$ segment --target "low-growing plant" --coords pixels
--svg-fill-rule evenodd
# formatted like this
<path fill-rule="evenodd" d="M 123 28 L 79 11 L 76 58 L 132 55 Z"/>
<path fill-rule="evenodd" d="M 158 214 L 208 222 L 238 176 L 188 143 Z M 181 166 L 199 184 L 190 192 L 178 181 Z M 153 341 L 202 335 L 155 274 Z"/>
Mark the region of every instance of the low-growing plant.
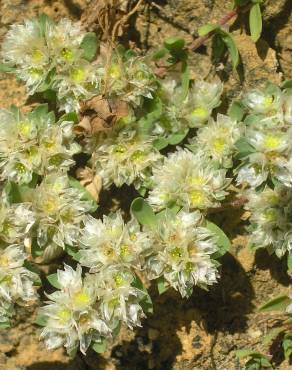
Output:
<path fill-rule="evenodd" d="M 290 270 L 292 257 L 291 200 L 292 172 L 291 150 L 292 100 L 291 80 L 279 87 L 272 84 L 241 94 L 224 115 L 218 111 L 224 88 L 220 80 L 191 81 L 188 64 L 189 55 L 183 39 L 168 38 L 160 50 L 144 55 L 116 44 L 99 42 L 94 33 L 87 33 L 77 24 L 65 19 L 57 23 L 43 15 L 37 19 L 12 26 L 4 39 L 1 53 L 3 70 L 14 75 L 25 84 L 28 95 L 34 95 L 48 103 L 38 105 L 26 113 L 14 106 L 0 111 L 0 168 L 1 190 L 0 235 L 0 327 L 9 327 L 16 305 L 26 305 L 38 299 L 36 291 L 41 282 L 36 272 L 42 263 L 48 264 L 56 259 L 61 263 L 66 255 L 66 265 L 46 277 L 55 290 L 40 309 L 37 323 L 43 326 L 41 336 L 50 350 L 64 345 L 71 356 L 79 349 L 84 354 L 90 346 L 100 353 L 117 336 L 122 323 L 131 329 L 142 324 L 143 318 L 153 311 L 151 298 L 145 286 L 146 280 L 155 280 L 160 294 L 172 287 L 184 297 L 190 297 L 195 287 L 207 289 L 219 280 L 221 258 L 230 248 L 230 242 L 221 227 L 213 222 L 212 214 L 234 204 L 244 205 L 250 213 L 250 243 L 255 248 L 264 248 L 282 258 L 287 258 Z M 96 211 L 101 184 L 103 188 L 133 186 L 142 196 L 132 200 L 129 219 L 119 209 L 98 219 Z M 177 66 L 178 73 L 161 76 L 157 71 L 156 60 L 163 60 L 170 67 Z M 229 35 L 220 28 L 219 34 L 228 47 L 233 50 Z M 250 353 L 251 360 L 262 365 L 264 360 Z M 254 1 L 251 10 L 259 7 L 259 1 Z M 259 32 L 252 31 L 254 40 Z M 234 67 L 238 63 L 233 55 Z"/>

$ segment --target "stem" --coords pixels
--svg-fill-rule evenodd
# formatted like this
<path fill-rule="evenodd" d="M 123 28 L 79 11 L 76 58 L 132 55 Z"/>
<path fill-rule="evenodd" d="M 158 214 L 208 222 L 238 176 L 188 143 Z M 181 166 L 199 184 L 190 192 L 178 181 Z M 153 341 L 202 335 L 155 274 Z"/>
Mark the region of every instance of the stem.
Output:
<path fill-rule="evenodd" d="M 188 47 L 188 49 L 193 51 L 197 49 L 201 46 L 212 36 L 213 32 L 213 30 L 205 35 L 198 38 L 191 43 Z M 232 11 L 225 15 L 218 23 L 218 25 L 222 26 L 229 22 L 232 18 L 239 14 L 241 8 L 239 6 Z"/>
<path fill-rule="evenodd" d="M 229 22 L 229 21 L 240 13 L 244 13 L 251 8 L 249 4 L 248 6 L 235 8 L 234 10 L 228 13 L 219 20 L 218 25 L 222 26 Z M 209 38 L 213 35 L 214 31 L 212 31 L 207 34 L 198 38 L 191 43 L 187 48 L 190 50 L 194 51 L 204 44 Z"/>

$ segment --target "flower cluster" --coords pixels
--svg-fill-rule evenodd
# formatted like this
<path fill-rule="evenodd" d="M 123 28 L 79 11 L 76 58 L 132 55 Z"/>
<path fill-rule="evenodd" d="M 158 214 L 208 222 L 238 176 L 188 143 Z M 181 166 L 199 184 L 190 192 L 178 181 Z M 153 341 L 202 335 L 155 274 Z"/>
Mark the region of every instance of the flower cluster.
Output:
<path fill-rule="evenodd" d="M 150 204 L 157 210 L 169 207 L 175 204 L 190 209 L 197 209 L 204 210 L 208 208 L 218 207 L 227 194 L 225 190 L 229 183 L 229 179 L 226 178 L 226 170 L 216 168 L 215 164 L 206 156 L 205 152 L 200 150 L 194 153 L 186 149 L 179 149 L 167 157 L 162 164 L 154 167 L 151 179 L 151 184 L 152 188 L 148 198 Z"/>
<path fill-rule="evenodd" d="M 182 210 L 176 214 L 170 210 L 166 210 L 161 217 L 159 221 L 154 229 L 148 229 L 149 234 L 151 235 L 153 246 L 151 255 L 146 259 L 146 267 L 148 278 L 153 279 L 163 277 L 169 285 L 180 292 L 183 297 L 191 295 L 194 285 L 205 288 L 213 284 L 217 281 L 218 274 L 217 270 L 218 264 L 211 256 L 218 251 L 217 240 L 216 236 L 205 227 L 201 225 L 202 221 L 202 216 L 198 211 L 192 212 L 187 212 Z"/>
<path fill-rule="evenodd" d="M 250 229 L 251 233 L 251 243 L 256 248 L 266 247 L 271 253 L 275 253 L 280 258 L 287 253 L 292 255 L 292 189 L 281 186 L 276 186 L 273 190 L 267 187 L 262 192 L 256 193 L 252 191 L 247 192 L 248 202 L 245 208 L 251 211 L 251 215 L 250 219 L 251 223 Z"/>
<path fill-rule="evenodd" d="M 182 87 L 174 80 L 167 80 L 162 83 L 160 94 L 164 107 L 164 113 L 158 122 L 157 122 L 155 131 L 160 134 L 166 132 L 176 132 L 184 130 L 190 127 L 200 127 L 208 121 L 214 108 L 218 107 L 221 103 L 220 98 L 223 90 L 223 86 L 221 82 L 215 83 L 210 83 L 203 81 L 196 81 L 193 86 L 189 91 L 187 97 L 182 100 Z"/>
<path fill-rule="evenodd" d="M 9 326 L 9 321 L 14 312 L 14 303 L 25 306 L 37 299 L 36 290 L 34 286 L 38 279 L 38 275 L 26 268 L 24 264 L 27 256 L 22 245 L 12 244 L 5 248 L 0 247 L 0 323 L 1 328 L 6 325 Z"/>
<path fill-rule="evenodd" d="M 241 126 L 229 117 L 221 114 L 218 114 L 216 121 L 211 118 L 209 122 L 203 127 L 199 129 L 196 136 L 189 140 L 190 145 L 187 146 L 192 150 L 196 150 L 203 147 L 205 154 L 220 165 L 226 168 L 232 167 L 232 156 L 235 151 L 235 144 L 241 136 Z"/>
<path fill-rule="evenodd" d="M 281 91 L 278 87 L 271 85 L 264 91 L 253 91 L 247 94 L 243 101 L 248 110 L 249 114 L 245 119 L 246 127 L 245 133 L 243 139 L 247 147 L 245 155 L 242 159 L 242 165 L 239 167 L 237 180 L 240 185 L 246 183 L 251 187 L 255 188 L 270 181 L 275 182 L 279 182 L 291 188 L 292 184 L 292 148 L 291 144 L 292 130 L 292 114 L 292 89 L 288 89 Z"/>
<path fill-rule="evenodd" d="M 50 302 L 42 308 L 42 313 L 47 320 L 46 326 L 42 333 L 48 348 L 56 348 L 64 344 L 69 352 L 73 351 L 80 342 L 80 350 L 84 353 L 92 342 L 111 337 L 122 322 L 131 328 L 141 324 L 141 320 L 145 315 L 140 303 L 148 294 L 137 285 L 137 278 L 133 269 L 141 268 L 143 257 L 150 247 L 150 241 L 146 234 L 141 232 L 137 221 L 133 220 L 125 225 L 120 212 L 110 217 L 104 216 L 103 221 L 88 216 L 84 223 L 85 224 L 80 242 L 79 259 L 80 264 L 76 271 L 65 265 L 65 271 L 58 271 L 58 281 L 61 290 L 49 295 Z M 90 272 L 82 280 L 81 273 L 81 265 L 91 268 Z"/>
<path fill-rule="evenodd" d="M 98 91 L 99 87 L 99 79 L 98 70 L 88 61 L 85 53 L 84 44 L 86 40 L 87 34 L 83 32 L 77 23 L 73 23 L 67 19 L 63 19 L 59 22 L 55 23 L 46 16 L 42 16 L 38 19 L 25 21 L 25 24 L 12 25 L 5 38 L 2 47 L 1 55 L 4 62 L 13 67 L 17 77 L 25 82 L 29 94 L 40 92 L 51 89 L 57 92 L 58 101 L 61 110 L 70 111 L 79 109 L 79 100 L 88 98 Z"/>
<path fill-rule="evenodd" d="M 66 246 L 76 246 L 78 240 L 80 236 L 82 225 L 86 214 L 91 210 L 92 206 L 91 202 L 83 199 L 83 193 L 79 190 L 70 186 L 68 177 L 59 173 L 55 173 L 44 178 L 41 184 L 37 186 L 36 190 L 27 195 L 31 200 L 33 209 L 36 216 L 36 239 L 39 247 L 43 249 L 50 248 L 52 253 L 60 248 L 65 249 Z"/>
<path fill-rule="evenodd" d="M 114 132 L 109 135 L 97 146 L 96 152 L 96 171 L 102 176 L 104 185 L 107 189 L 113 183 L 119 187 L 125 184 L 129 185 L 133 183 L 137 189 L 147 182 L 154 164 L 158 162 L 161 157 L 158 151 L 153 147 L 153 138 L 139 134 L 135 130 L 126 128 L 118 133 Z"/>
<path fill-rule="evenodd" d="M 25 305 L 35 300 L 37 275 L 31 271 L 27 259 L 35 264 L 66 256 L 66 263 L 77 261 L 76 270 L 66 264 L 48 279 L 57 290 L 50 294 L 40 313 L 44 326 L 41 336 L 50 350 L 64 345 L 71 355 L 78 349 L 85 354 L 89 346 L 95 347 L 114 339 L 122 323 L 133 330 L 151 310 L 151 298 L 139 277 L 158 280 L 158 289 L 172 287 L 184 297 L 190 297 L 195 287 L 206 289 L 217 282 L 219 259 L 232 245 L 224 232 L 209 219 L 210 215 L 233 203 L 233 192 L 247 200 L 245 207 L 250 217 L 251 244 L 256 248 L 264 247 L 279 257 L 292 256 L 292 89 L 270 85 L 262 91 L 256 90 L 246 93 L 242 100 L 233 103 L 226 115 L 218 113 L 223 87 L 222 82 L 188 81 L 187 51 L 180 42 L 166 42 L 161 54 L 166 53 L 166 65 L 182 66 L 181 77 L 173 70 L 173 79 L 161 79 L 154 73 L 153 58 L 138 55 L 135 51 L 100 43 L 98 48 L 96 34 L 83 32 L 80 25 L 64 19 L 57 23 L 42 15 L 38 20 L 27 21 L 21 25 L 13 25 L 4 39 L 1 56 L 7 68 L 25 83 L 29 94 L 40 92 L 57 109 L 67 113 L 57 117 L 42 104 L 25 114 L 13 106 L 8 110 L 0 109 L 0 327 L 6 326 L 13 313 L 14 303 Z M 98 188 L 96 178 L 102 179 L 103 188 L 133 186 L 146 198 L 136 198 L 132 204 L 127 223 L 120 210 L 96 219 Z M 81 181 L 73 178 L 75 169 Z M 222 205 L 227 197 L 232 201 Z"/>
<path fill-rule="evenodd" d="M 75 163 L 72 156 L 80 151 L 80 147 L 74 140 L 74 135 L 72 129 L 74 123 L 65 119 L 55 123 L 55 118 L 52 112 L 48 113 L 46 105 L 40 105 L 30 113 L 24 114 L 16 107 L 12 107 L 11 110 L 0 110 L 0 179 L 12 181 L 21 184 L 26 184 L 31 182 L 34 174 L 39 175 L 44 175 L 59 170 L 66 172 Z"/>
<path fill-rule="evenodd" d="M 89 274 L 82 278 L 82 270 L 79 264 L 75 272 L 70 266 L 64 265 L 64 271 L 60 270 L 57 271 L 57 280 L 60 290 L 48 295 L 49 301 L 46 306 L 42 307 L 40 312 L 46 319 L 46 325 L 42 332 L 41 336 L 45 341 L 47 348 L 52 349 L 57 348 L 64 345 L 69 353 L 74 352 L 80 342 L 80 349 L 84 354 L 93 340 L 99 340 L 101 336 L 105 337 L 110 335 L 110 329 L 102 318 L 97 304 L 98 294 L 95 277 Z"/>

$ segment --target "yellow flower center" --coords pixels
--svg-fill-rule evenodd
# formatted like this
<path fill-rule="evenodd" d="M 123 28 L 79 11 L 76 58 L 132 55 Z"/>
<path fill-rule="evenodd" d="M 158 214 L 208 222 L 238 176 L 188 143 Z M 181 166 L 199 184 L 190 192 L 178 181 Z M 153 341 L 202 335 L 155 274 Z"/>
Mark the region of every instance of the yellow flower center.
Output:
<path fill-rule="evenodd" d="M 32 58 L 34 62 L 40 62 L 42 61 L 44 57 L 43 53 L 39 50 L 35 49 L 37 50 L 34 50 L 32 54 Z"/>
<path fill-rule="evenodd" d="M 178 247 L 176 247 L 172 249 L 170 253 L 171 257 L 173 257 L 175 259 L 181 258 L 183 254 L 182 248 Z"/>
<path fill-rule="evenodd" d="M 117 287 L 120 287 L 124 285 L 125 281 L 125 279 L 120 274 L 117 274 L 114 276 L 114 280 Z"/>
<path fill-rule="evenodd" d="M 32 127 L 32 126 L 31 122 L 27 121 L 23 121 L 25 122 L 19 122 L 18 126 L 19 132 L 22 136 L 28 136 Z"/>
<path fill-rule="evenodd" d="M 120 67 L 118 64 L 112 64 L 109 70 L 109 74 L 111 78 L 115 78 L 116 79 L 120 77 L 121 76 L 121 72 Z"/>
<path fill-rule="evenodd" d="M 9 264 L 9 258 L 8 260 L 7 256 L 1 256 L 0 259 L 0 266 L 3 267 L 7 267 Z"/>
<path fill-rule="evenodd" d="M 24 174 L 26 172 L 26 168 L 23 164 L 19 163 L 18 162 L 15 166 L 15 170 L 20 174 Z"/>
<path fill-rule="evenodd" d="M 43 210 L 47 213 L 54 213 L 56 212 L 58 208 L 58 204 L 57 200 L 53 197 L 49 197 L 48 199 L 44 199 L 43 202 Z"/>
<path fill-rule="evenodd" d="M 222 138 L 218 138 L 214 140 L 213 143 L 214 148 L 217 153 L 222 153 L 224 151 L 225 147 L 225 140 Z"/>
<path fill-rule="evenodd" d="M 73 52 L 69 49 L 67 48 L 63 48 L 61 52 L 61 54 L 62 58 L 68 61 L 72 60 L 73 58 Z"/>
<path fill-rule="evenodd" d="M 194 265 L 193 263 L 189 262 L 187 262 L 185 266 L 185 271 L 189 273 L 193 271 Z"/>
<path fill-rule="evenodd" d="M 131 157 L 134 161 L 139 161 L 143 160 L 145 156 L 143 152 L 140 150 L 136 150 L 138 151 L 135 151 Z"/>
<path fill-rule="evenodd" d="M 269 135 L 265 138 L 264 142 L 264 146 L 268 149 L 273 150 L 278 148 L 281 143 L 281 139 L 278 137 Z"/>
<path fill-rule="evenodd" d="M 83 81 L 85 78 L 85 71 L 83 69 L 79 68 L 78 69 L 74 69 L 71 73 L 71 76 L 72 80 L 78 83 Z"/>
<path fill-rule="evenodd" d="M 207 118 L 209 114 L 208 110 L 204 107 L 198 107 L 196 108 L 192 111 L 191 115 L 196 118 L 205 119 Z"/>
<path fill-rule="evenodd" d="M 265 108 L 266 108 L 270 107 L 273 102 L 273 97 L 271 96 L 266 96 L 264 99 L 263 104 Z"/>
<path fill-rule="evenodd" d="M 78 306 L 82 306 L 86 305 L 90 302 L 90 298 L 88 294 L 83 291 L 82 291 L 75 293 L 73 296 L 73 303 Z"/>
<path fill-rule="evenodd" d="M 205 195 L 203 191 L 199 190 L 194 190 L 190 192 L 190 198 L 192 205 L 192 206 L 197 207 L 203 205 L 205 200 Z"/>
<path fill-rule="evenodd" d="M 65 308 L 63 309 L 62 309 L 58 312 L 57 316 L 62 324 L 63 324 L 67 323 L 71 316 L 71 313 L 69 309 Z"/>
<path fill-rule="evenodd" d="M 126 150 L 125 146 L 121 145 L 116 145 L 114 149 L 114 153 L 118 154 L 122 154 L 126 152 Z"/>
<path fill-rule="evenodd" d="M 126 257 L 129 253 L 129 247 L 126 245 L 121 245 L 120 249 L 120 253 L 121 257 Z"/>

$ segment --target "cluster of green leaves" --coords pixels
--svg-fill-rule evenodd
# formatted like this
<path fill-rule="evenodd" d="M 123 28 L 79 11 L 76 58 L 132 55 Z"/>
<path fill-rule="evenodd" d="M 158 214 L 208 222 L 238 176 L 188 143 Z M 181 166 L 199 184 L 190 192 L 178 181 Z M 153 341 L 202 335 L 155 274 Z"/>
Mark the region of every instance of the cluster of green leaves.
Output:
<path fill-rule="evenodd" d="M 232 64 L 234 69 L 236 69 L 240 61 L 240 55 L 231 33 L 227 31 L 225 27 L 218 24 L 206 24 L 199 28 L 198 32 L 199 36 L 212 35 L 212 47 L 213 59 L 216 61 L 220 60 L 227 50 L 229 54 L 232 62 Z M 249 26 L 250 30 L 251 38 L 254 42 L 258 41 L 261 35 L 262 31 L 262 19 L 261 8 L 260 6 L 263 0 L 234 0 L 234 7 L 239 9 L 243 7 L 249 6 Z"/>

